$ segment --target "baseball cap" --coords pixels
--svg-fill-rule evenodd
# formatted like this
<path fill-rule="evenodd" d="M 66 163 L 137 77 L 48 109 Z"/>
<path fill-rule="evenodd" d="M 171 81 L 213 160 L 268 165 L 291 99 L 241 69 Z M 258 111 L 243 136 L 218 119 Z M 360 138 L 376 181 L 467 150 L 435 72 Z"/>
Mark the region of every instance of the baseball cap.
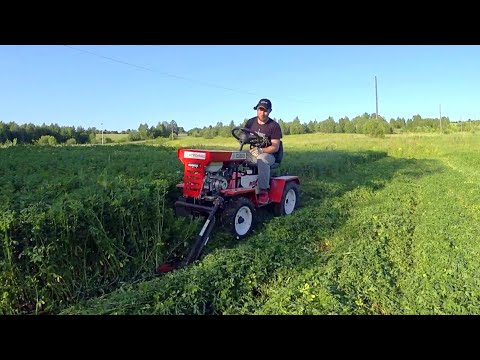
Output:
<path fill-rule="evenodd" d="M 258 106 L 259 107 L 265 108 L 268 112 L 269 111 L 272 109 L 272 105 L 270 100 L 268 99 L 260 99 L 258 103 L 254 108 L 254 110 L 257 110 Z"/>

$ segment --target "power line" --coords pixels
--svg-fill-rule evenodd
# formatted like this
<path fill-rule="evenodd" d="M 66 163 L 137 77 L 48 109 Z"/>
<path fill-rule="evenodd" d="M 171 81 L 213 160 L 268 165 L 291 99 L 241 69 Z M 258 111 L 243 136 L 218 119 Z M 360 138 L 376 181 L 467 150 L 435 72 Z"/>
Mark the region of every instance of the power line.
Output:
<path fill-rule="evenodd" d="M 116 62 L 142 69 L 154 72 L 154 71 L 145 67 L 140 66 L 126 62 L 109 57 L 108 57 L 101 55 L 88 51 L 81 49 L 76 48 L 71 46 L 65 45 L 63 46 L 79 51 L 96 56 L 106 59 Z"/>
<path fill-rule="evenodd" d="M 154 70 L 141 66 L 136 65 L 131 63 L 109 57 L 97 54 L 93 52 L 81 49 L 67 45 L 63 45 L 63 46 L 82 52 L 99 57 L 116 62 L 126 65 L 156 73 L 158 73 L 170 77 L 199 84 L 210 87 L 218 88 L 221 89 L 250 95 L 259 96 L 258 94 L 248 91 L 239 90 L 231 88 L 192 79 L 164 72 Z M 312 103 L 309 101 L 305 101 L 297 99 L 293 99 L 294 101 L 306 103 Z"/>

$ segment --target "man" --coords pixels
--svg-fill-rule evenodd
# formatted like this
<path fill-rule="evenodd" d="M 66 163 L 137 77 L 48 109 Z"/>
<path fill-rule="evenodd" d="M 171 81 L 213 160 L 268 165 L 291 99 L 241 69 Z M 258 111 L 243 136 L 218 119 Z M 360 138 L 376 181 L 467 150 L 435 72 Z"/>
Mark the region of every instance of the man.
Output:
<path fill-rule="evenodd" d="M 257 191 L 259 203 L 264 204 L 269 202 L 268 192 L 270 187 L 270 166 L 274 164 L 278 153 L 282 136 L 282 132 L 278 123 L 269 117 L 272 110 L 272 105 L 270 99 L 261 99 L 254 108 L 257 112 L 257 116 L 248 120 L 245 127 L 262 136 L 266 137 L 266 143 L 260 148 L 253 147 L 247 155 L 248 161 L 257 164 L 258 172 L 258 182 Z"/>

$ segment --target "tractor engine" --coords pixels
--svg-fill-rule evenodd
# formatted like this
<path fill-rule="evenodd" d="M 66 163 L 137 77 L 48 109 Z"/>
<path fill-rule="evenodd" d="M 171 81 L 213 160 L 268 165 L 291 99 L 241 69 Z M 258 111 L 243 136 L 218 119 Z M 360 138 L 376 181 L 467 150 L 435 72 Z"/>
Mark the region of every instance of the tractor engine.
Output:
<path fill-rule="evenodd" d="M 183 197 L 193 199 L 201 199 L 209 201 L 220 195 L 226 190 L 238 188 L 238 187 L 251 188 L 255 186 L 257 176 L 253 175 L 251 170 L 239 170 L 247 159 L 246 152 L 242 151 L 207 150 L 195 149 L 178 149 L 178 156 L 184 165 L 184 174 L 183 183 L 177 185 L 183 188 Z"/>
<path fill-rule="evenodd" d="M 228 181 L 224 178 L 218 175 L 208 175 L 205 177 L 203 189 L 207 192 L 211 192 L 215 194 L 221 192 L 219 191 L 223 190 L 227 189 L 228 185 Z"/>
<path fill-rule="evenodd" d="M 216 195 L 222 190 L 227 189 L 229 180 L 231 176 L 228 174 L 228 170 L 222 170 L 223 164 L 224 163 L 221 162 L 217 163 L 211 163 L 205 167 L 205 175 L 203 183 L 203 190 L 208 193 L 212 193 L 212 195 Z"/>

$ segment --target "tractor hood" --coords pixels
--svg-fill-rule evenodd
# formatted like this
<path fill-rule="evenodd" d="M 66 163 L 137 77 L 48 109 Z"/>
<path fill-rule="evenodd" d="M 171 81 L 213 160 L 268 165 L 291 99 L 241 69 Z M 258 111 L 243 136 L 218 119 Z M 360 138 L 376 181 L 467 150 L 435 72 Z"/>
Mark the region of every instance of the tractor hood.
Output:
<path fill-rule="evenodd" d="M 192 163 L 200 164 L 204 166 L 208 165 L 212 162 L 242 162 L 246 160 L 246 151 L 235 151 L 213 150 L 191 149 L 178 149 L 177 155 L 181 162 L 185 165 Z"/>

